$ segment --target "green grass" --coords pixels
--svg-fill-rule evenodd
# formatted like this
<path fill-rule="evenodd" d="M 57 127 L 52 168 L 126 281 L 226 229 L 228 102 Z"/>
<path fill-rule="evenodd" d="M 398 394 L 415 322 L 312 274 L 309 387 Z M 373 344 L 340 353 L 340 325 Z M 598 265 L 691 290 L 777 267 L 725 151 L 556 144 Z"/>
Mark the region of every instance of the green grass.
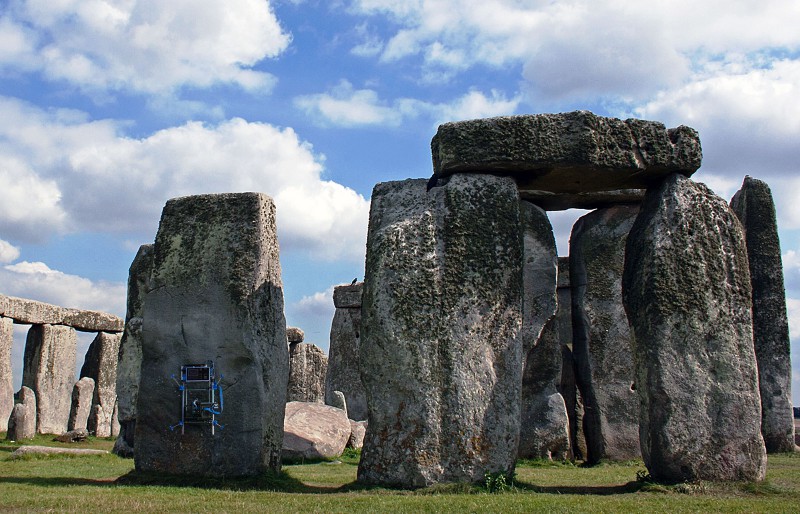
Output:
<path fill-rule="evenodd" d="M 9 460 L 9 455 L 19 445 L 0 442 L 0 511 L 115 512 L 147 511 L 152 512 L 390 512 L 569 512 L 580 511 L 603 512 L 797 512 L 800 505 L 800 454 L 771 455 L 769 462 L 767 481 L 757 484 L 699 483 L 664 486 L 637 479 L 637 473 L 644 474 L 642 462 L 581 467 L 570 463 L 520 461 L 514 485 L 503 492 L 489 493 L 485 487 L 468 484 L 443 484 L 415 491 L 405 491 L 363 486 L 355 482 L 359 454 L 352 452 L 335 461 L 285 465 L 283 473 L 246 479 L 210 479 L 146 475 L 133 472 L 133 461 L 111 455 L 74 457 L 52 456 L 27 460 Z M 71 447 L 110 449 L 113 443 L 109 440 L 95 439 Z M 41 436 L 28 444 L 62 445 Z"/>

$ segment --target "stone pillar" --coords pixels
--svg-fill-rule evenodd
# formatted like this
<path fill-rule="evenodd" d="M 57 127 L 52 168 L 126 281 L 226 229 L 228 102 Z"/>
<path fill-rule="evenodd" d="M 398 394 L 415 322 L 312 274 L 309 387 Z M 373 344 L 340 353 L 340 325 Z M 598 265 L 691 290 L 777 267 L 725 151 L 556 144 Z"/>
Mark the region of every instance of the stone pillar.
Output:
<path fill-rule="evenodd" d="M 731 207 L 744 228 L 753 296 L 753 320 L 754 342 L 758 370 L 762 413 L 761 431 L 768 452 L 789 452 L 794 450 L 795 443 L 791 391 L 791 374 L 790 341 L 780 246 L 774 202 L 768 184 L 748 176 L 744 180 L 742 187 L 731 200 Z"/>
<path fill-rule="evenodd" d="M 676 173 L 649 189 L 640 213 L 628 236 L 623 281 L 624 304 L 635 334 L 634 347 L 635 383 L 640 399 L 640 438 L 643 460 L 654 479 L 665 481 L 719 480 L 763 480 L 766 468 L 766 454 L 760 430 L 761 414 L 757 371 L 753 344 L 751 287 L 745 243 L 741 226 L 725 202 L 706 187 Z"/>
<path fill-rule="evenodd" d="M 287 397 L 287 401 L 308 402 L 315 402 L 324 403 L 325 391 L 325 378 L 328 362 L 323 350 L 315 345 L 301 342 L 291 344 L 289 352 L 290 356 L 290 366 Z"/>
<path fill-rule="evenodd" d="M 35 393 L 37 409 L 37 432 L 44 434 L 61 434 L 67 430 L 70 411 L 73 385 L 75 381 L 76 355 L 77 338 L 74 328 L 58 325 L 32 325 L 28 333 L 24 354 L 23 385 L 28 387 Z"/>
<path fill-rule="evenodd" d="M 361 330 L 361 311 L 363 282 L 350 285 L 341 285 L 334 288 L 333 298 L 335 309 L 330 335 L 330 341 L 325 390 L 325 404 L 334 405 L 334 391 L 340 391 L 345 395 L 349 410 L 349 416 L 356 420 L 366 420 L 368 415 L 366 396 L 362 382 L 358 356 Z"/>
<path fill-rule="evenodd" d="M 72 402 L 68 426 L 69 431 L 82 429 L 87 430 L 87 422 L 91 411 L 95 387 L 94 379 L 87 377 L 83 377 L 75 383 L 72 395 Z"/>
<path fill-rule="evenodd" d="M 9 417 L 14 407 L 13 382 L 11 362 L 11 351 L 13 343 L 13 323 L 12 319 L 0 316 L 0 431 L 7 431 Z"/>
<path fill-rule="evenodd" d="M 576 378 L 584 404 L 584 431 L 588 451 L 587 462 L 593 464 L 603 459 L 618 461 L 632 460 L 640 457 L 639 438 L 639 400 L 634 388 L 634 372 L 632 350 L 633 334 L 622 302 L 622 277 L 624 265 L 626 239 L 639 211 L 637 205 L 620 205 L 596 210 L 580 218 L 573 227 L 570 242 L 570 274 L 572 286 L 573 337 L 573 352 L 576 364 Z"/>
<path fill-rule="evenodd" d="M 35 394 L 30 388 L 23 386 L 18 393 L 19 404 L 14 405 L 8 424 L 8 431 L 6 435 L 7 440 L 16 441 L 33 438 L 36 434 L 37 416 L 36 398 Z"/>
<path fill-rule="evenodd" d="M 91 377 L 95 383 L 92 405 L 98 405 L 102 408 L 103 416 L 97 417 L 93 415 L 93 429 L 89 432 L 94 432 L 97 437 L 111 437 L 111 414 L 117 401 L 116 385 L 117 379 L 117 369 L 120 341 L 122 334 L 99 332 L 88 348 L 80 374 L 81 377 Z"/>
<path fill-rule="evenodd" d="M 256 193 L 187 196 L 166 202 L 154 246 L 151 288 L 144 298 L 142 333 L 142 366 L 137 408 L 134 454 L 136 470 L 180 474 L 218 476 L 244 476 L 279 470 L 289 362 L 274 204 L 268 196 Z M 181 395 L 170 375 L 180 376 L 181 365 L 214 362 L 224 391 L 224 410 L 218 421 L 226 427 L 213 435 L 210 425 L 188 425 L 183 436 L 179 427 L 169 430 L 180 421 Z"/>
<path fill-rule="evenodd" d="M 486 175 L 455 174 L 445 184 L 426 192 L 426 179 L 377 184 L 373 191 L 368 236 L 362 315 L 361 370 L 369 407 L 369 421 L 357 477 L 360 482 L 415 487 L 450 481 L 482 481 L 486 473 L 511 473 L 514 469 L 519 441 L 519 413 L 522 364 L 522 238 L 517 187 L 511 178 Z"/>

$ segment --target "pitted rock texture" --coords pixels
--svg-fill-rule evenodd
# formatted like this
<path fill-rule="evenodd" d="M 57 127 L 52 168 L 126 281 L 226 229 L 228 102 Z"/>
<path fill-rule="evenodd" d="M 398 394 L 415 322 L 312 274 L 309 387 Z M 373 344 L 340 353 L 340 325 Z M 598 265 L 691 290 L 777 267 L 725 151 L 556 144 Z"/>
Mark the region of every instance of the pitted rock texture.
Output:
<path fill-rule="evenodd" d="M 359 351 L 361 328 L 361 309 L 363 282 L 355 284 L 335 286 L 333 295 L 335 311 L 331 327 L 328 361 L 325 390 L 325 404 L 334 405 L 333 391 L 341 391 L 347 399 L 348 412 L 351 419 L 360 420 L 367 420 L 367 406 L 366 395 L 362 382 L 358 355 Z"/>
<path fill-rule="evenodd" d="M 164 208 L 154 246 L 151 288 L 144 298 L 142 334 L 143 358 L 138 400 L 134 451 L 136 470 L 183 474 L 223 476 L 256 475 L 268 470 L 279 470 L 289 363 L 274 204 L 268 196 L 255 193 L 188 196 L 168 201 Z M 180 419 L 180 394 L 170 375 L 179 376 L 181 365 L 202 363 L 213 360 L 224 391 L 224 412 L 218 419 L 226 427 L 212 436 L 209 425 L 189 425 L 182 436 L 180 429 L 170 430 Z"/>
<path fill-rule="evenodd" d="M 75 330 L 71 327 L 56 325 L 32 325 L 28 332 L 24 354 L 23 385 L 34 391 L 36 397 L 37 415 L 37 433 L 46 434 L 61 434 L 67 430 L 75 375 L 77 338 Z"/>
<path fill-rule="evenodd" d="M 445 184 L 426 192 L 427 180 L 412 180 L 378 184 L 373 190 L 368 237 L 362 312 L 361 369 L 369 407 L 368 425 L 357 480 L 367 483 L 419 487 L 441 482 L 483 480 L 486 473 L 513 473 L 519 440 L 519 413 L 522 364 L 521 340 L 522 318 L 522 236 L 517 189 L 512 179 L 485 175 L 455 175 Z"/>
<path fill-rule="evenodd" d="M 639 212 L 638 206 L 618 206 L 594 211 L 580 218 L 573 227 L 570 242 L 570 274 L 572 286 L 572 307 L 574 328 L 573 353 L 576 363 L 577 381 L 584 404 L 584 432 L 588 451 L 587 462 L 596 463 L 603 459 L 623 461 L 639 458 L 641 454 L 639 440 L 639 399 L 634 389 L 633 336 L 623 304 L 622 295 L 622 280 L 627 236 Z"/>
<path fill-rule="evenodd" d="M 332 401 L 328 405 L 334 407 L 343 411 L 349 418 L 347 401 L 345 395 L 340 391 L 333 391 L 332 396 Z"/>
<path fill-rule="evenodd" d="M 748 256 L 753 298 L 753 326 L 755 351 L 758 368 L 762 413 L 761 431 L 768 452 L 788 452 L 794 450 L 794 426 L 792 415 L 790 342 L 783 271 L 775 208 L 770 188 L 766 183 L 748 176 L 744 180 L 742 187 L 731 200 L 731 208 L 743 225 Z"/>
<path fill-rule="evenodd" d="M 345 413 L 339 409 L 318 403 L 290 402 L 286 404 L 282 455 L 284 459 L 294 460 L 330 458 L 340 456 L 346 447 L 351 434 L 351 425 Z"/>
<path fill-rule="evenodd" d="M 87 430 L 87 422 L 91 411 L 95 387 L 94 379 L 87 377 L 83 377 L 74 384 L 72 395 L 72 402 L 68 424 L 68 431 Z"/>
<path fill-rule="evenodd" d="M 689 176 L 701 165 L 702 153 L 698 133 L 685 125 L 669 130 L 661 123 L 634 119 L 622 120 L 597 116 L 585 110 L 567 113 L 511 116 L 446 123 L 440 126 L 431 143 L 435 175 L 469 172 L 509 174 L 515 177 L 522 197 L 527 198 L 526 191 L 546 191 L 558 193 L 576 193 L 643 188 L 675 171 Z"/>
<path fill-rule="evenodd" d="M 304 331 L 297 327 L 287 327 L 286 332 L 287 340 L 289 344 L 296 343 L 302 343 L 304 340 Z"/>
<path fill-rule="evenodd" d="M 290 345 L 290 366 L 287 397 L 287 401 L 310 402 L 324 403 L 325 391 L 325 378 L 328 362 L 323 350 L 315 345 L 307 343 L 295 343 Z"/>
<path fill-rule="evenodd" d="M 16 441 L 33 438 L 36 434 L 37 417 L 36 396 L 32 389 L 23 385 L 18 394 L 19 403 L 14 405 L 8 424 L 8 430 L 6 436 L 7 440 Z"/>
<path fill-rule="evenodd" d="M 8 420 L 14 406 L 12 369 L 11 364 L 11 351 L 13 344 L 13 322 L 10 318 L 0 317 L 0 431 L 6 431 L 8 427 Z"/>
<path fill-rule="evenodd" d="M 11 318 L 20 323 L 27 324 L 33 324 L 66 325 L 81 331 L 96 332 L 96 331 L 121 332 L 124 324 L 122 318 L 103 312 L 66 308 L 32 300 L 18 298 L 0 295 L 0 316 Z"/>
<path fill-rule="evenodd" d="M 117 370 L 120 342 L 122 334 L 114 334 L 99 332 L 88 348 L 80 373 L 80 377 L 91 377 L 95 383 L 93 404 L 102 407 L 103 415 L 95 418 L 97 424 L 92 431 L 99 437 L 109 437 L 111 433 L 111 415 L 117 401 L 116 385 L 117 381 Z"/>
<path fill-rule="evenodd" d="M 351 432 L 347 445 L 348 448 L 358 449 L 362 449 L 367 426 L 367 421 L 358 421 L 350 420 Z"/>
<path fill-rule="evenodd" d="M 760 430 L 761 412 L 752 328 L 750 279 L 744 237 L 741 226 L 725 202 L 706 187 L 680 175 L 673 175 L 657 187 L 651 188 L 627 240 L 623 287 L 624 304 L 635 335 L 634 358 L 636 390 L 640 396 L 640 443 L 645 464 L 654 479 L 665 481 L 720 480 L 763 480 L 766 467 L 766 454 Z"/>
<path fill-rule="evenodd" d="M 97 437 L 102 437 L 104 438 L 112 436 L 112 424 L 113 410 L 108 410 L 99 404 L 93 404 L 87 423 L 87 429 Z"/>

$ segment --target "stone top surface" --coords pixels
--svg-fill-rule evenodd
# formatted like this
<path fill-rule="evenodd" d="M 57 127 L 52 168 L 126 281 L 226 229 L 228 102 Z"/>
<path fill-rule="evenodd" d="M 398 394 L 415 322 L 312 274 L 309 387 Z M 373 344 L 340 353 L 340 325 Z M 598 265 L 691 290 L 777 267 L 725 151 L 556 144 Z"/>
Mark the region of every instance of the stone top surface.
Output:
<path fill-rule="evenodd" d="M 287 339 L 289 343 L 302 343 L 304 340 L 304 331 L 297 327 L 287 327 L 286 330 Z"/>
<path fill-rule="evenodd" d="M 508 116 L 441 124 L 431 143 L 434 175 L 443 176 L 465 172 L 513 175 L 524 199 L 526 191 L 547 191 L 557 193 L 580 193 L 645 188 L 652 182 L 675 172 L 690 176 L 701 166 L 702 154 L 698 132 L 687 126 L 667 129 L 662 123 L 635 119 L 623 120 L 598 116 L 588 111 L 576 111 L 568 113 Z"/>
<path fill-rule="evenodd" d="M 124 319 L 104 312 L 66 308 L 37 301 L 6 296 L 0 294 L 0 316 L 8 317 L 19 323 L 32 324 L 68 325 L 80 331 L 97 332 L 122 332 L 124 327 Z"/>
<path fill-rule="evenodd" d="M 359 282 L 355 284 L 335 286 L 333 295 L 334 305 L 337 308 L 360 308 L 362 304 L 362 296 L 363 282 Z"/>

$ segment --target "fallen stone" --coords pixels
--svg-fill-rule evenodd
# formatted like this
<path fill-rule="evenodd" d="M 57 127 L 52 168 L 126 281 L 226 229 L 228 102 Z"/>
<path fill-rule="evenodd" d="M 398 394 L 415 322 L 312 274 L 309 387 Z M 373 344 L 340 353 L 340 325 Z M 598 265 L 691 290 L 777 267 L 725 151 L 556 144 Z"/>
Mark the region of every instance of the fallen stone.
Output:
<path fill-rule="evenodd" d="M 287 397 L 287 401 L 314 402 L 324 403 L 325 391 L 325 377 L 328 361 L 322 349 L 313 344 L 303 343 L 293 343 L 290 347 L 290 366 Z"/>
<path fill-rule="evenodd" d="M 794 451 L 794 427 L 792 412 L 792 373 L 790 351 L 790 340 L 782 262 L 775 207 L 770 188 L 765 182 L 746 176 L 742 187 L 734 196 L 729 204 L 744 228 L 753 296 L 753 328 L 755 352 L 758 369 L 762 413 L 761 430 L 768 453 Z"/>
<path fill-rule="evenodd" d="M 325 404 L 334 405 L 334 391 L 343 392 L 347 399 L 348 414 L 352 419 L 366 420 L 368 415 L 366 395 L 362 382 L 358 355 L 359 351 L 361 327 L 361 302 L 363 282 L 355 284 L 335 286 L 333 296 L 335 311 L 331 327 L 328 361 L 325 389 Z"/>
<path fill-rule="evenodd" d="M 86 440 L 89 436 L 89 432 L 85 429 L 78 429 L 74 430 L 71 430 L 52 439 L 55 441 L 66 443 L 73 443 L 82 442 Z"/>
<path fill-rule="evenodd" d="M 431 143 L 435 176 L 466 172 L 493 173 L 513 176 L 517 182 L 521 197 L 525 200 L 527 191 L 562 193 L 581 193 L 644 188 L 675 172 L 689 176 L 700 167 L 702 156 L 699 138 L 696 130 L 683 126 L 669 130 L 661 123 L 634 119 L 622 120 L 597 116 L 587 111 L 575 111 L 570 113 L 511 116 L 447 123 L 440 125 Z"/>
<path fill-rule="evenodd" d="M 154 246 L 150 289 L 144 300 L 142 332 L 142 361 L 136 421 L 135 462 L 136 470 L 192 475 L 221 476 L 244 476 L 279 470 L 289 363 L 274 203 L 266 195 L 255 193 L 186 196 L 166 202 Z M 179 376 L 182 365 L 203 363 L 213 361 L 224 392 L 224 411 L 217 420 L 226 427 L 212 435 L 209 424 L 190 425 L 170 431 L 180 420 L 181 396 L 170 375 Z"/>
<path fill-rule="evenodd" d="M 14 406 L 13 387 L 13 380 L 11 362 L 11 351 L 13 344 L 13 320 L 5 317 L 0 317 L 0 431 L 4 432 L 8 430 L 8 420 Z"/>
<path fill-rule="evenodd" d="M 639 427 L 639 399 L 634 389 L 633 336 L 623 304 L 622 295 L 622 277 L 625 259 L 625 246 L 627 237 L 639 211 L 639 206 L 616 206 L 594 211 L 580 218 L 573 227 L 570 242 L 570 274 L 572 286 L 573 348 L 577 374 L 576 378 L 584 404 L 584 416 L 583 427 L 588 451 L 587 462 L 593 465 L 601 460 L 624 461 L 640 458 Z"/>
<path fill-rule="evenodd" d="M 72 401 L 68 425 L 68 430 L 71 431 L 82 429 L 84 431 L 87 427 L 87 423 L 92 407 L 92 402 L 95 386 L 94 380 L 89 377 L 83 377 L 74 384 L 72 395 Z"/>
<path fill-rule="evenodd" d="M 21 458 L 27 455 L 103 455 L 108 454 L 108 451 L 103 450 L 66 448 L 50 447 L 30 445 L 20 447 L 12 453 L 9 457 L 12 460 Z"/>
<path fill-rule="evenodd" d="M 57 325 L 32 325 L 28 332 L 25 349 L 22 384 L 33 390 L 36 396 L 37 416 L 37 432 L 43 434 L 60 434 L 66 431 L 68 425 L 75 372 L 77 338 L 74 328 Z"/>
<path fill-rule="evenodd" d="M 751 290 L 745 242 L 740 224 L 725 202 L 706 187 L 680 175 L 673 175 L 657 187 L 651 188 L 627 239 L 623 287 L 624 304 L 634 332 L 634 358 L 636 389 L 640 397 L 640 433 L 642 456 L 651 476 L 659 481 L 728 480 L 756 481 L 765 478 L 766 454 L 760 430 L 760 400 L 752 331 Z"/>
<path fill-rule="evenodd" d="M 37 414 L 35 393 L 30 388 L 23 386 L 18 394 L 19 402 L 14 407 L 10 416 L 8 424 L 8 430 L 6 436 L 6 440 L 17 441 L 33 438 L 36 434 L 36 420 Z"/>
<path fill-rule="evenodd" d="M 32 300 L 18 298 L 0 295 L 0 316 L 11 318 L 20 324 L 43 325 L 66 325 L 80 331 L 93 332 L 101 331 L 112 332 L 121 332 L 123 328 L 123 320 L 116 316 L 103 312 L 66 308 Z"/>
<path fill-rule="evenodd" d="M 349 448 L 360 449 L 363 447 L 363 443 L 368 423 L 365 421 L 358 421 L 350 420 L 351 432 L 346 446 Z"/>
<path fill-rule="evenodd" d="M 519 439 L 520 390 L 522 367 L 522 234 L 518 193 L 512 178 L 457 173 L 444 185 L 427 190 L 426 179 L 377 184 L 372 193 L 362 311 L 361 373 L 369 404 L 369 423 L 358 471 L 359 482 L 417 488 L 443 482 L 482 482 L 486 473 L 511 473 L 514 469 Z"/>
<path fill-rule="evenodd" d="M 102 416 L 93 417 L 95 424 L 92 431 L 99 437 L 109 437 L 111 433 L 111 418 L 117 399 L 116 385 L 117 381 L 117 367 L 120 342 L 122 334 L 112 334 L 99 332 L 88 348 L 80 373 L 80 377 L 91 377 L 95 382 L 93 405 L 99 405 L 102 409 Z"/>
<path fill-rule="evenodd" d="M 347 445 L 351 432 L 351 424 L 343 410 L 318 403 L 290 402 L 286 404 L 282 455 L 284 459 L 294 460 L 331 458 L 341 455 Z"/>
<path fill-rule="evenodd" d="M 286 331 L 287 339 L 288 343 L 292 344 L 293 343 L 302 343 L 304 340 L 304 332 L 302 329 L 295 327 L 287 327 Z"/>

